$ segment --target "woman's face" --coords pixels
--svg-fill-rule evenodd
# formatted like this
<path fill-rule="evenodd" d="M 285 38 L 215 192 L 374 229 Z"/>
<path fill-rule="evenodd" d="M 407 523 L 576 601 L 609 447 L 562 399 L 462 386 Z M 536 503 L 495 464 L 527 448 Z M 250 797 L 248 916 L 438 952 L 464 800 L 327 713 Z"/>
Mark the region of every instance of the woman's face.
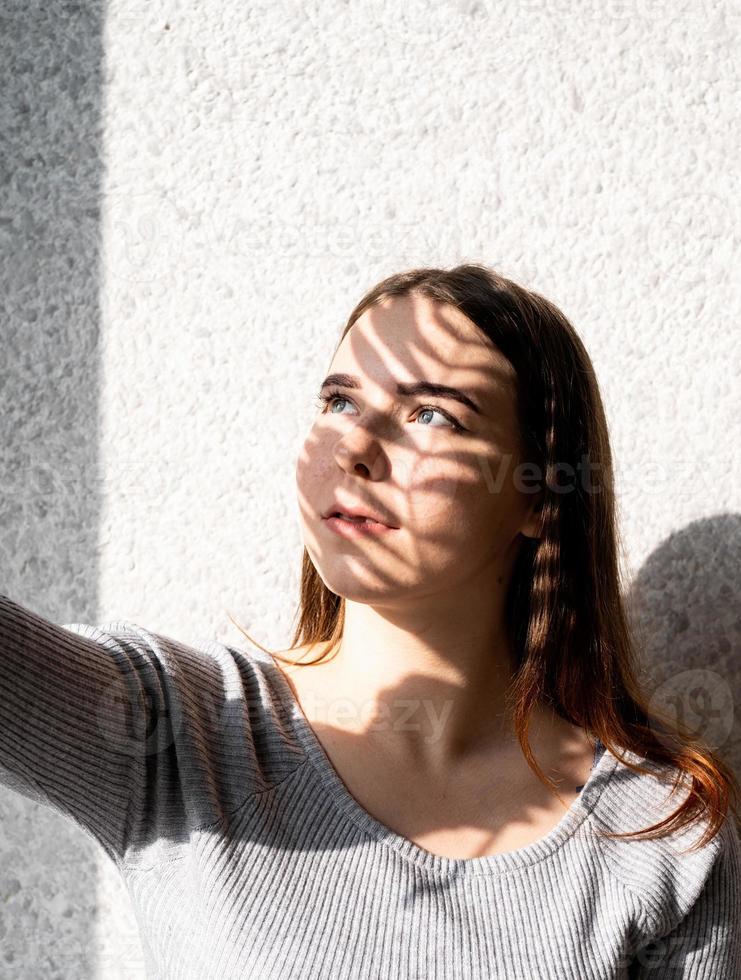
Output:
<path fill-rule="evenodd" d="M 296 462 L 296 484 L 304 544 L 323 582 L 332 592 L 354 601 L 391 605 L 464 587 L 476 576 L 500 581 L 522 542 L 521 532 L 535 537 L 538 523 L 528 513 L 539 487 L 531 469 L 517 472 L 520 456 L 514 370 L 483 333 L 459 311 L 416 294 L 387 299 L 361 316 L 345 336 L 332 361 L 330 372 L 354 377 L 358 385 L 332 384 L 323 390 L 340 394 L 319 409 Z M 344 508 L 378 512 L 396 527 L 378 535 L 339 535 L 331 529 L 323 515 Z M 449 396 L 397 393 L 397 384 L 412 385 L 424 381 L 459 389 L 480 411 Z"/>

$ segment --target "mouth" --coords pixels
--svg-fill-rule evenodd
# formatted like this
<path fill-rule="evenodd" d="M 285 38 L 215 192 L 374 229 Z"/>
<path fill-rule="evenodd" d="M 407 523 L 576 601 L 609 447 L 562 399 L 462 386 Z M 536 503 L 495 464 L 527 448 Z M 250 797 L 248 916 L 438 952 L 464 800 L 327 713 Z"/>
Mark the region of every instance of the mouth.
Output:
<path fill-rule="evenodd" d="M 343 536 L 367 535 L 380 534 L 396 529 L 393 525 L 388 525 L 369 515 L 335 511 L 325 515 L 324 520 L 327 526 L 335 532 Z"/>
<path fill-rule="evenodd" d="M 346 511 L 337 509 L 325 512 L 322 516 L 326 520 L 337 519 L 358 526 L 365 524 L 368 525 L 376 525 L 392 529 L 398 529 L 398 527 L 392 523 L 383 519 L 381 515 L 373 512 L 365 513 L 355 509 L 350 509 Z"/>
<path fill-rule="evenodd" d="M 350 515 L 339 512 L 334 512 L 329 516 L 351 522 L 354 524 L 367 523 L 382 524 L 383 522 L 378 521 L 366 515 Z"/>

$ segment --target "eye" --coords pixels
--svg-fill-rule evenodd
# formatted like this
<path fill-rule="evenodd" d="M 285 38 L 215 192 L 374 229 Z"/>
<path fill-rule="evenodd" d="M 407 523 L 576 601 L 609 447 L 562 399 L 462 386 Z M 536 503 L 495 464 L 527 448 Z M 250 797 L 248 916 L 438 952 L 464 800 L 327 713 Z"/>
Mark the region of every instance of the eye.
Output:
<path fill-rule="evenodd" d="M 427 413 L 436 413 L 446 420 L 448 426 L 455 428 L 459 425 L 448 415 L 440 409 L 432 406 L 423 406 L 420 411 L 418 416 Z M 431 427 L 437 427 L 436 425 Z"/>
<path fill-rule="evenodd" d="M 326 393 L 319 393 L 318 398 L 318 404 L 320 408 L 323 404 L 325 406 L 324 413 L 326 414 L 328 409 L 331 409 L 337 401 L 349 403 L 349 400 L 343 396 L 338 392 L 333 392 L 331 391 Z M 339 414 L 334 412 L 329 412 L 329 414 Z"/>
<path fill-rule="evenodd" d="M 446 420 L 447 424 L 442 426 L 428 425 L 424 427 L 436 427 L 451 428 L 458 432 L 464 431 L 464 427 L 451 415 L 447 412 L 435 406 L 420 406 L 418 413 L 418 418 L 425 413 L 436 413 Z M 352 404 L 350 400 L 339 392 L 335 390 L 336 391 L 320 392 L 317 397 L 319 407 L 324 406 L 323 414 L 326 414 L 328 409 L 332 409 L 337 402 Z M 341 414 L 341 413 L 329 411 L 329 414 Z"/>

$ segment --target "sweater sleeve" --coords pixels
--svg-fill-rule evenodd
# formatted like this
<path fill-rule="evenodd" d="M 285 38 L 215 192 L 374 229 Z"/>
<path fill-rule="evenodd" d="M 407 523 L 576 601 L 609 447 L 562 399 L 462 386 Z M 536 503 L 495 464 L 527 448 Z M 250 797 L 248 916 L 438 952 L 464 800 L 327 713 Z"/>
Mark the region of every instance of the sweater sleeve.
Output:
<path fill-rule="evenodd" d="M 153 745 L 149 734 L 157 722 L 157 710 L 162 701 L 156 665 L 146 651 L 128 639 L 124 623 L 120 630 L 81 625 L 57 626 L 4 596 L 0 596 L 0 784 L 69 816 L 118 863 L 126 851 L 133 790 L 142 783 L 143 772 Z"/>
<path fill-rule="evenodd" d="M 703 887 L 688 913 L 669 931 L 656 937 L 639 949 L 633 961 L 630 978 L 641 980 L 741 980 L 741 846 L 733 818 L 729 814 L 719 834 L 720 843 Z"/>

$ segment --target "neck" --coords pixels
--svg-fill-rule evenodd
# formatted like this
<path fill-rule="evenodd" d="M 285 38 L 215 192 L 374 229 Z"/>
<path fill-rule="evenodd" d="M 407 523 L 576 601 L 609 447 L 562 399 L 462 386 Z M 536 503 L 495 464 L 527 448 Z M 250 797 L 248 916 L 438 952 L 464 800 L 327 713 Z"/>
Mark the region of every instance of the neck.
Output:
<path fill-rule="evenodd" d="M 318 665 L 313 696 L 324 703 L 314 704 L 311 712 L 326 719 L 328 724 L 367 735 L 385 752 L 431 770 L 442 769 L 502 750 L 519 747 L 505 694 L 512 676 L 512 654 L 503 617 L 503 596 L 487 588 L 479 604 L 469 590 L 465 604 L 457 594 L 415 602 L 413 613 L 346 600 L 343 636 L 327 660 Z M 536 706 L 529 733 L 535 751 L 538 738 L 548 741 L 559 722 L 554 712 Z"/>

